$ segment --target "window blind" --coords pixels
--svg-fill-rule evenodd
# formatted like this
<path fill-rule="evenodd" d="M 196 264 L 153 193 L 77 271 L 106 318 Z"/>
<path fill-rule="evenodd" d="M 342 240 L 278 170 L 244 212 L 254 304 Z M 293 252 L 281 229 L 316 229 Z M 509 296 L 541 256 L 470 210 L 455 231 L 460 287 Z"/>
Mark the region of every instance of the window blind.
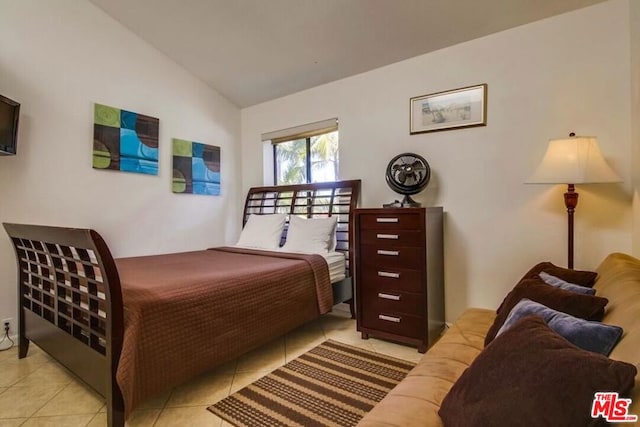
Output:
<path fill-rule="evenodd" d="M 320 135 L 326 133 L 338 130 L 338 119 L 336 118 L 329 119 L 320 121 L 298 126 L 270 132 L 262 134 L 262 141 L 269 141 L 273 144 Z"/>

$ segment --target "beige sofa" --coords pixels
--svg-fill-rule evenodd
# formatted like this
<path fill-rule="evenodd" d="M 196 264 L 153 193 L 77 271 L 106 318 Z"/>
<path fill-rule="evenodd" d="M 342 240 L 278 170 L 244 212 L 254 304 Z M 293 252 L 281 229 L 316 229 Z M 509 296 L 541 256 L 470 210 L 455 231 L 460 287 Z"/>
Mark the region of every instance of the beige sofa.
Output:
<path fill-rule="evenodd" d="M 438 414 L 441 402 L 457 379 L 483 349 L 485 336 L 495 317 L 495 310 L 476 309 L 472 308 L 466 311 L 425 355 L 414 369 L 370 412 L 361 421 L 359 426 L 370 427 L 442 426 L 442 422 Z M 610 355 L 611 358 L 628 362 L 640 368 L 640 260 L 623 254 L 616 253 L 608 256 L 597 269 L 599 274 L 594 286 L 597 290 L 596 295 L 610 299 L 602 322 L 620 326 L 625 330 L 623 336 Z M 640 415 L 640 372 L 636 378 L 629 413 Z"/>

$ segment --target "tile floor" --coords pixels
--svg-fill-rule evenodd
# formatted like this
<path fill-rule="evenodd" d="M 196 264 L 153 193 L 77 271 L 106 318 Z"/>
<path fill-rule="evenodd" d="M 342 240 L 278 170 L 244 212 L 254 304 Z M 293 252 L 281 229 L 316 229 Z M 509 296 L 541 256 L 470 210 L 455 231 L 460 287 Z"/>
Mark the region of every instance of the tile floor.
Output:
<path fill-rule="evenodd" d="M 362 340 L 356 330 L 355 321 L 350 319 L 347 310 L 339 306 L 330 313 L 256 350 L 150 400 L 134 411 L 127 421 L 127 426 L 205 426 L 226 427 L 230 425 L 206 410 L 208 406 L 229 395 L 305 352 L 329 338 L 373 351 L 416 362 L 422 357 L 414 348 L 375 339 Z M 84 426 L 106 426 L 106 416 L 104 400 L 77 380 L 61 366 L 47 356 L 43 351 L 32 345 L 28 356 L 20 361 L 17 357 L 17 347 L 0 353 L 0 427 L 27 426 L 67 427 Z"/>

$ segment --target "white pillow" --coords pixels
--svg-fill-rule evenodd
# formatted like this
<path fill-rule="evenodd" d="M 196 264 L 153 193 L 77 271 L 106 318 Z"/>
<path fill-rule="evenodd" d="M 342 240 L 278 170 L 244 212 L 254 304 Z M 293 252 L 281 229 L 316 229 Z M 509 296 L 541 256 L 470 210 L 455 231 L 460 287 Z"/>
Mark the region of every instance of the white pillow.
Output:
<path fill-rule="evenodd" d="M 289 227 L 285 244 L 282 248 L 283 251 L 292 252 L 323 253 L 328 252 L 333 243 L 337 220 L 337 216 L 321 218 L 306 219 L 293 215 L 290 218 Z"/>
<path fill-rule="evenodd" d="M 278 214 L 257 215 L 251 214 L 248 219 L 237 243 L 237 246 L 264 249 L 279 249 L 281 238 L 286 218 L 286 214 L 280 213 Z"/>

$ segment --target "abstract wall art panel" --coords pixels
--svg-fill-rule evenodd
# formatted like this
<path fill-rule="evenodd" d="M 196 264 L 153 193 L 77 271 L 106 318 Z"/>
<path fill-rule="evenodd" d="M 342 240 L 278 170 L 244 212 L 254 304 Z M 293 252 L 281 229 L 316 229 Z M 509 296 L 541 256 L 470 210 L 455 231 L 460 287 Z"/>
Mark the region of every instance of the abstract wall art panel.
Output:
<path fill-rule="evenodd" d="M 174 193 L 196 194 L 209 195 L 220 195 L 220 147 L 207 145 L 201 143 L 177 139 L 173 139 L 173 182 L 172 187 Z"/>
<path fill-rule="evenodd" d="M 94 111 L 94 130 L 93 167 L 97 169 L 105 169 L 132 172 L 145 174 L 158 175 L 159 119 L 128 111 L 96 103 Z"/>

